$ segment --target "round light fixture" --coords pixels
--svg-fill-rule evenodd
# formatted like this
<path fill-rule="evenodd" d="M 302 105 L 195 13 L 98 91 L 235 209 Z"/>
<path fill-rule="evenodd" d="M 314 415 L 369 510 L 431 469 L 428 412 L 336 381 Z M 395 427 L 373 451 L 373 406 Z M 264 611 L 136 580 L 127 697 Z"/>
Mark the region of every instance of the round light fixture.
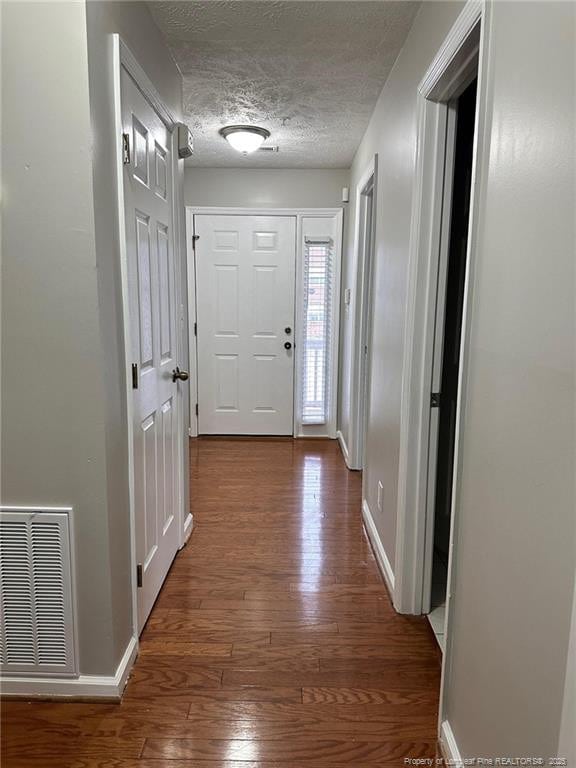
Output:
<path fill-rule="evenodd" d="M 222 137 L 225 138 L 234 149 L 244 154 L 249 154 L 259 149 L 264 141 L 270 137 L 270 132 L 264 128 L 248 125 L 232 125 L 223 127 L 219 132 Z"/>

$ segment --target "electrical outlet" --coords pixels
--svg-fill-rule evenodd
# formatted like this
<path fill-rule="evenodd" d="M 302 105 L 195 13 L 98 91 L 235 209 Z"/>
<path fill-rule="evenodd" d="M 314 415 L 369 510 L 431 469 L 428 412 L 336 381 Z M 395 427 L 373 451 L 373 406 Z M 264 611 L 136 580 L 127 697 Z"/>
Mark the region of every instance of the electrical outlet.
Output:
<path fill-rule="evenodd" d="M 383 485 L 381 481 L 378 481 L 377 492 L 377 506 L 380 512 L 381 510 L 382 512 L 383 504 Z"/>

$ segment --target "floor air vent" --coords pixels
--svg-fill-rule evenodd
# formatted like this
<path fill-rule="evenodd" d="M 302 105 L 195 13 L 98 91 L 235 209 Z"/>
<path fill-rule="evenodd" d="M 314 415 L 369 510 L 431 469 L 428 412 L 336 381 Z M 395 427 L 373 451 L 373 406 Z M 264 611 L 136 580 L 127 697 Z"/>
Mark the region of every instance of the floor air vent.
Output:
<path fill-rule="evenodd" d="M 4 676 L 76 676 L 74 646 L 71 554 L 69 528 L 69 516 L 67 511 L 14 510 L 1 510 L 0 515 L 0 595 L 2 614 L 0 637 L 0 668 Z"/>

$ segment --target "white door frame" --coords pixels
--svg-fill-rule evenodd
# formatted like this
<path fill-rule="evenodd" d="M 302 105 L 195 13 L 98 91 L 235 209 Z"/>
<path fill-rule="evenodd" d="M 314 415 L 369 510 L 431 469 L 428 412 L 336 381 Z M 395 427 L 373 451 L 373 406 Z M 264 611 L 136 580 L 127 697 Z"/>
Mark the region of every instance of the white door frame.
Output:
<path fill-rule="evenodd" d="M 456 105 L 451 100 L 439 116 L 438 129 L 444 143 L 438 149 L 438 159 L 443 159 L 443 164 L 437 167 L 444 169 L 437 175 L 437 182 L 443 186 L 438 188 L 438 231 L 434 233 L 438 240 L 438 249 L 432 256 L 428 275 L 430 279 L 429 291 L 432 316 L 428 321 L 432 324 L 427 329 L 426 350 L 430 357 L 425 357 L 430 366 L 429 392 L 441 392 L 445 326 L 446 294 L 450 248 L 450 236 L 452 217 L 443 214 L 452 209 L 456 141 L 457 111 Z M 425 448 L 426 460 L 426 484 L 424 548 L 421 562 L 423 566 L 420 613 L 430 613 L 431 601 L 435 516 L 435 503 L 439 429 L 440 421 L 439 408 L 431 408 L 429 400 L 422 394 Z"/>
<path fill-rule="evenodd" d="M 190 388 L 189 389 L 189 406 L 190 422 L 188 432 L 190 437 L 198 437 L 198 417 L 196 411 L 196 405 L 198 401 L 198 375 L 197 352 L 197 337 L 196 332 L 197 320 L 196 297 L 196 267 L 194 241 L 195 234 L 194 221 L 194 209 L 186 205 L 185 215 L 186 219 L 186 250 L 188 305 L 188 323 Z"/>
<path fill-rule="evenodd" d="M 332 364 L 332 386 L 331 417 L 324 434 L 320 435 L 335 439 L 337 430 L 338 372 L 340 284 L 343 226 L 343 208 L 262 208 L 186 206 L 186 230 L 188 277 L 188 306 L 191 378 L 194 377 L 196 382 L 190 389 L 190 423 L 189 434 L 194 437 L 198 435 L 198 422 L 196 416 L 198 365 L 197 354 L 197 341 L 195 336 L 196 312 L 195 255 L 193 246 L 194 228 L 194 215 L 284 216 L 296 218 L 296 287 L 295 298 L 296 304 L 294 338 L 298 338 L 298 331 L 302 324 L 302 308 L 298 299 L 298 278 L 302 273 L 302 223 L 304 218 L 336 218 L 335 254 L 335 283 L 333 326 L 331 358 Z M 296 406 L 300 376 L 299 354 L 295 358 L 294 383 L 294 418 L 293 437 L 302 436 L 302 431 L 297 419 L 297 411 Z"/>
<path fill-rule="evenodd" d="M 374 266 L 374 249 L 376 226 L 378 164 L 378 155 L 375 154 L 366 168 L 356 186 L 355 197 L 356 204 L 355 213 L 354 251 L 356 264 L 354 283 L 352 345 L 350 377 L 350 418 L 349 437 L 347 449 L 347 464 L 350 469 L 359 470 L 363 469 L 366 431 L 368 414 L 368 382 L 370 371 L 370 356 L 363 353 L 363 347 L 367 344 L 371 348 L 372 324 L 370 314 Z M 372 179 L 372 214 L 370 247 L 366 248 L 364 229 L 366 210 L 364 200 L 366 187 Z"/>
<path fill-rule="evenodd" d="M 129 374 L 131 367 L 131 338 L 128 283 L 128 262 L 126 248 L 123 165 L 121 72 L 124 68 L 132 78 L 142 93 L 159 115 L 172 134 L 171 156 L 172 160 L 174 254 L 176 275 L 181 274 L 182 258 L 180 243 L 180 217 L 178 210 L 181 198 L 178 188 L 178 165 L 177 132 L 173 130 L 177 121 L 176 117 L 164 103 L 156 88 L 129 49 L 117 33 L 112 38 L 112 50 L 114 97 L 115 151 L 118 225 L 118 244 L 120 263 L 125 368 L 129 497 L 131 553 L 132 620 L 134 640 L 138 641 L 138 608 L 136 574 L 137 563 L 136 552 L 136 520 L 134 500 L 133 410 L 131 378 Z M 181 547 L 184 543 L 190 529 L 191 516 L 185 514 L 184 505 L 186 479 L 181 471 L 184 464 L 184 433 L 182 396 L 177 394 L 180 454 L 178 464 L 180 476 L 178 484 L 179 498 L 176 513 Z M 186 345 L 181 332 L 177 332 L 177 359 L 182 360 Z M 186 307 L 187 295 L 178 284 L 176 288 L 177 307 Z"/>
<path fill-rule="evenodd" d="M 486 86 L 482 68 L 483 57 L 478 64 L 483 4 L 475 0 L 469 0 L 437 54 L 419 86 L 417 100 L 418 128 L 416 169 L 415 173 L 410 241 L 402 388 L 394 602 L 396 609 L 402 613 L 419 614 L 422 610 L 424 565 L 423 561 L 427 522 L 426 516 L 430 399 L 438 270 L 442 219 L 446 124 L 450 100 L 458 96 L 469 82 L 471 73 L 478 70 L 478 95 L 473 166 L 471 212 L 467 253 L 467 267 L 460 366 L 459 409 L 457 416 L 455 467 L 458 466 L 458 436 L 462 420 L 462 374 L 467 343 L 467 312 L 472 276 L 472 260 L 477 241 L 476 222 L 480 179 L 476 171 L 484 149 L 477 137 L 481 135 Z M 456 496 L 454 492 L 452 504 L 453 520 Z"/>

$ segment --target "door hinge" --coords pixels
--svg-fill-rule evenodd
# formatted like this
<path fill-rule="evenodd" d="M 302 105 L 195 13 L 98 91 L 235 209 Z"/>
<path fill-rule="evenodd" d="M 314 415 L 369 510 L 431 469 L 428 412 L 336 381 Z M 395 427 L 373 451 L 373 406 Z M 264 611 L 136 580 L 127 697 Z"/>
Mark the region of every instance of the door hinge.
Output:
<path fill-rule="evenodd" d="M 437 392 L 435 393 L 431 393 L 430 400 L 430 407 L 432 408 L 436 408 L 440 407 L 441 395 L 441 393 Z"/>
<path fill-rule="evenodd" d="M 139 384 L 138 369 L 138 365 L 134 362 L 131 367 L 132 381 L 132 388 L 134 389 L 138 389 Z"/>
<path fill-rule="evenodd" d="M 143 586 L 143 568 L 142 564 L 138 564 L 137 567 L 137 587 L 140 588 Z"/>
<path fill-rule="evenodd" d="M 194 336 L 197 336 L 197 322 L 194 322 Z"/>
<path fill-rule="evenodd" d="M 200 236 L 196 234 L 195 233 L 192 237 L 192 242 L 193 248 L 195 251 L 196 247 L 196 242 L 199 238 Z"/>
<path fill-rule="evenodd" d="M 125 165 L 130 164 L 131 160 L 130 153 L 130 137 L 128 133 L 123 133 L 122 136 L 123 158 L 123 164 Z"/>
<path fill-rule="evenodd" d="M 196 403 L 195 408 L 195 413 L 197 417 L 199 414 L 199 407 L 198 403 Z"/>

